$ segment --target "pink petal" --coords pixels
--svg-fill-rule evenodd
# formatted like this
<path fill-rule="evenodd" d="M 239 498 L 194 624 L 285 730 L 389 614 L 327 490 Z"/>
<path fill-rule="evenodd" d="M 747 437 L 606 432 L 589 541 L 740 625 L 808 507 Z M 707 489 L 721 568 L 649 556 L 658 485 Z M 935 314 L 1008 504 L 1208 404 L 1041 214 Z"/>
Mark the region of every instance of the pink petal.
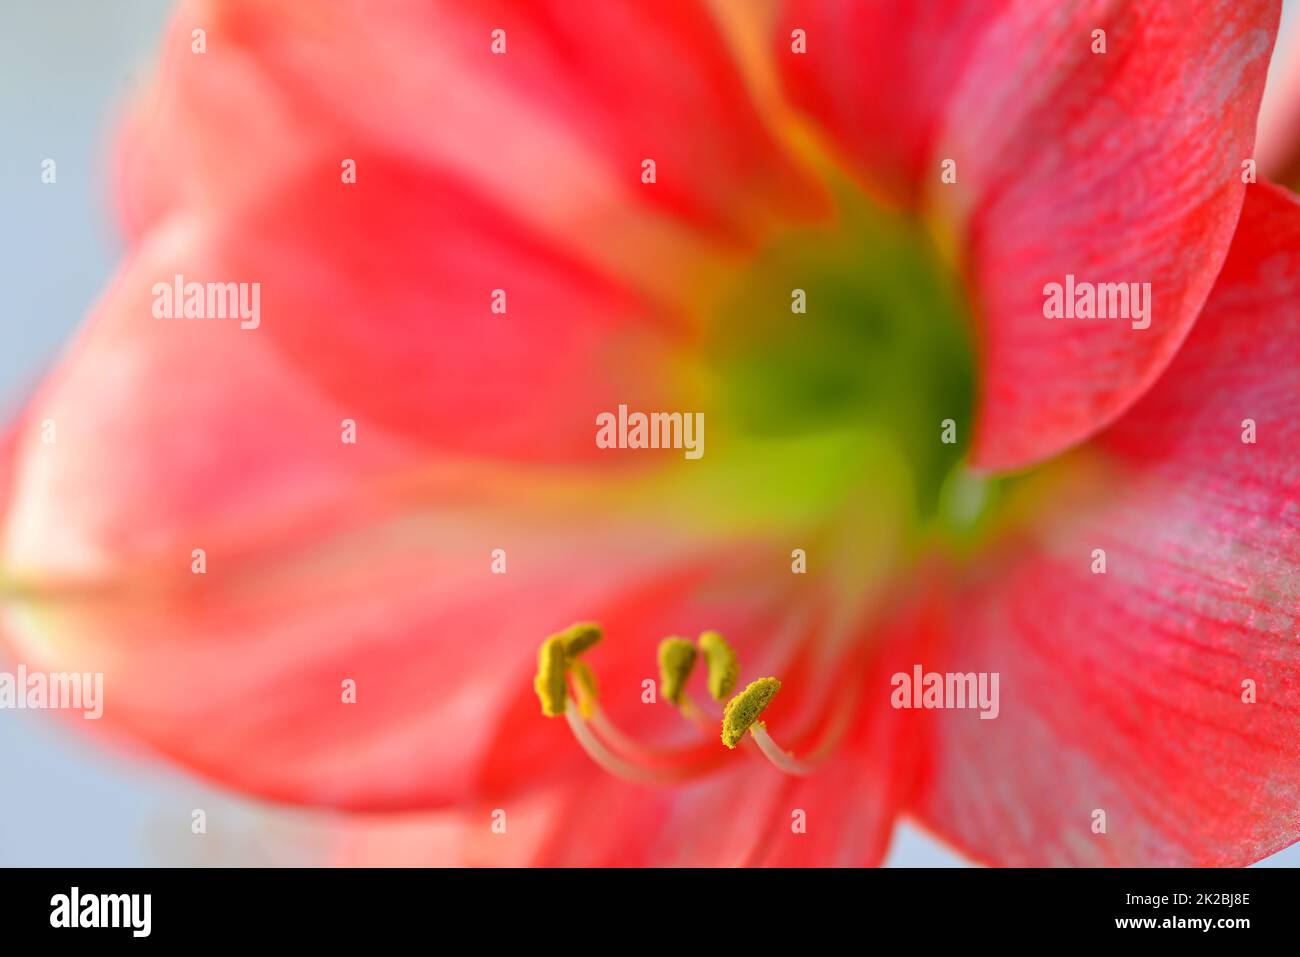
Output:
<path fill-rule="evenodd" d="M 984 32 L 1004 14 L 1006 5 L 998 2 L 899 3 L 870 0 L 782 0 L 774 32 L 774 53 L 790 98 L 801 111 L 813 118 L 872 190 L 896 203 L 915 206 L 922 200 L 929 179 L 938 169 L 932 165 L 934 143 L 946 107 Z M 804 30 L 808 51 L 800 55 L 792 51 L 793 31 Z"/>
<path fill-rule="evenodd" d="M 587 523 L 489 495 L 444 506 L 433 502 L 391 510 L 367 502 L 324 528 L 303 529 L 241 549 L 179 531 L 171 569 L 125 567 L 94 577 L 38 575 L 6 563 L 20 595 L 6 605 L 2 629 L 17 659 L 34 668 L 103 672 L 106 703 L 102 724 L 213 780 L 273 800 L 364 810 L 433 808 L 490 794 L 506 796 L 562 779 L 586 762 L 561 722 L 542 720 L 531 685 L 540 637 L 575 620 L 597 618 L 609 628 L 608 646 L 591 652 L 609 694 L 640 695 L 640 678 L 654 676 L 654 643 L 662 634 L 717 625 L 760 640 L 783 600 L 774 580 L 757 593 L 753 574 L 734 571 L 735 551 L 710 557 L 668 516 L 647 512 L 646 524 L 593 509 Z M 190 574 L 188 545 L 208 546 L 206 576 Z M 497 546 L 507 551 L 508 574 L 490 573 L 491 552 Z M 355 681 L 356 704 L 343 703 L 343 682 Z"/>
<path fill-rule="evenodd" d="M 985 469 L 1011 469 L 1041 460 L 1084 439 L 1116 417 L 1147 389 L 1165 367 L 1197 316 L 1228 249 L 1244 193 L 1241 163 L 1251 157 L 1255 119 L 1279 12 L 1275 1 L 1201 3 L 1191 15 L 1182 4 L 959 3 L 937 7 L 800 0 L 787 5 L 776 40 L 796 100 L 824 125 L 864 178 L 922 206 L 955 248 L 968 280 L 981 332 L 982 381 L 971 460 Z M 1150 282 L 1154 304 L 1150 328 L 1138 331 L 1122 320 L 1046 320 L 1043 285 L 1065 281 L 1067 273 L 1090 282 Z M 811 25 L 807 55 L 789 53 L 787 26 Z M 941 163 L 956 160 L 957 184 L 940 183 Z M 1106 30 L 1107 53 L 1091 52 L 1095 29 Z"/>
<path fill-rule="evenodd" d="M 25 661 L 106 672 L 109 724 L 211 778 L 270 798 L 354 808 L 430 807 L 538 785 L 583 762 L 560 725 L 538 720 L 530 680 L 540 637 L 576 619 L 599 618 L 636 651 L 609 654 L 603 674 L 643 676 L 663 633 L 715 627 L 745 635 L 745 648 L 761 646 L 790 586 L 787 542 L 760 531 L 741 543 L 701 534 L 660 492 L 646 459 L 612 477 L 592 472 L 594 412 L 618 405 L 691 409 L 687 378 L 671 362 L 693 331 L 675 308 L 713 264 L 771 218 L 809 207 L 807 191 L 768 141 L 712 20 L 691 6 L 662 17 L 611 9 L 578 19 L 564 4 L 510 10 L 511 60 L 491 58 L 486 18 L 411 4 L 388 20 L 360 4 L 310 8 L 236 3 L 194 7 L 207 30 L 208 54 L 187 52 L 192 13 L 177 17 L 164 80 L 135 122 L 124 148 L 123 183 L 138 246 L 68 358 L 32 401 L 17 444 L 1 542 L 5 574 L 24 590 L 5 620 Z M 262 283 L 262 325 L 247 331 L 232 320 L 154 319 L 151 289 L 174 278 Z M 582 35 L 596 17 L 608 38 L 636 36 L 652 59 L 629 58 Z M 661 152 L 662 194 L 640 188 L 639 159 L 648 133 Z M 659 74 L 659 55 L 675 60 L 680 87 L 643 89 L 637 110 L 628 89 Z M 249 133 L 260 146 L 211 162 L 214 147 Z M 489 313 L 489 293 L 499 285 L 511 294 L 508 316 Z M 59 422 L 59 443 L 42 445 L 35 424 L 47 416 Z M 509 575 L 490 573 L 492 549 L 509 553 Z M 357 183 L 340 181 L 340 157 L 357 159 Z M 340 703 L 342 680 L 357 681 L 357 706 Z M 339 441 L 343 419 L 357 421 L 357 446 Z M 207 574 L 190 573 L 194 548 L 207 551 Z M 567 75 L 550 68 L 571 59 L 592 72 Z M 471 59 L 483 84 L 465 85 Z"/>
<path fill-rule="evenodd" d="M 121 149 L 127 219 L 140 226 L 181 205 L 218 210 L 302 170 L 302 161 L 358 158 L 358 184 L 368 177 L 365 160 L 379 155 L 444 172 L 516 213 L 598 251 L 605 244 L 624 244 L 656 216 L 709 233 L 715 241 L 750 243 L 756 230 L 822 203 L 820 195 L 774 141 L 757 111 L 728 39 L 706 3 L 690 1 L 657 8 L 613 3 L 579 7 L 561 0 L 488 0 L 472 4 L 397 0 L 378 15 L 365 0 L 351 0 L 308 8 L 246 0 L 211 4 L 192 0 L 177 14 L 164 46 L 163 76 L 141 102 Z M 190 31 L 197 22 L 206 26 L 208 53 L 190 54 Z M 641 184 L 642 161 L 655 158 L 659 177 L 654 187 Z M 232 137 L 259 143 L 257 151 L 224 149 Z M 504 30 L 506 53 L 492 54 L 494 30 Z"/>
<path fill-rule="evenodd" d="M 534 774 L 562 775 L 581 760 L 561 726 L 539 720 L 531 685 L 537 643 L 549 632 L 580 619 L 603 619 L 613 635 L 636 636 L 635 679 L 653 666 L 654 641 L 673 630 L 718 627 L 764 636 L 754 623 L 779 606 L 790 584 L 786 542 L 704 540 L 655 476 L 669 454 L 678 471 L 694 466 L 673 452 L 649 453 L 627 469 L 588 473 L 430 454 L 310 383 L 271 342 L 269 324 L 247 331 L 231 320 L 154 319 L 149 289 L 179 270 L 195 276 L 242 274 L 228 265 L 239 252 L 178 215 L 140 246 L 53 377 L 32 397 L 4 462 L 8 492 L 0 535 L 0 563 L 17 592 L 0 626 L 20 662 L 106 673 L 106 724 L 219 781 L 273 798 L 349 807 L 431 807 L 477 794 L 485 781 L 504 791 L 530 785 Z M 557 388 L 503 414 L 507 423 L 570 393 Z M 341 421 L 357 415 L 357 444 L 341 443 Z M 473 448 L 474 433 L 449 424 L 445 436 Z M 341 704 L 341 682 L 357 681 L 357 706 Z M 191 573 L 193 549 L 206 551 L 207 574 Z M 492 553 L 505 550 L 508 573 L 492 574 Z M 57 442 L 43 443 L 41 422 L 57 424 Z M 591 443 L 591 419 L 584 415 L 580 429 Z M 570 286 L 575 315 L 581 290 Z"/>
<path fill-rule="evenodd" d="M 992 721 L 961 711 L 911 712 L 930 742 L 928 764 L 914 807 L 925 823 L 978 859 L 1001 864 L 1244 865 L 1285 847 L 1300 837 L 1300 658 L 1296 643 L 1300 542 L 1295 455 L 1300 433 L 1300 205 L 1290 194 L 1262 184 L 1250 189 L 1232 251 L 1204 314 L 1165 376 L 1119 423 L 1039 480 L 1037 504 L 969 574 L 952 603 L 948 637 L 923 662 L 933 671 L 1000 672 L 1001 714 Z M 1258 444 L 1242 443 L 1244 418 L 1257 422 Z M 1093 574 L 1094 548 L 1105 550 L 1106 574 Z M 1095 811 L 1106 812 L 1106 834 L 1092 832 Z M 1244 703 L 1247 679 L 1255 683 L 1257 703 Z"/>
<path fill-rule="evenodd" d="M 697 410 L 679 369 L 691 331 L 682 314 L 658 307 L 551 247 L 526 228 L 445 177 L 375 155 L 365 161 L 369 180 L 341 186 L 329 165 L 313 167 L 317 178 L 285 183 L 267 202 L 228 222 L 205 220 L 207 248 L 175 267 L 189 277 L 245 278 L 262 282 L 264 325 L 246 334 L 265 337 L 286 363 L 369 427 L 377 425 L 426 445 L 431 452 L 529 460 L 612 462 L 595 444 L 596 415 L 626 403 L 631 409 Z M 505 315 L 491 311 L 500 289 Z"/>
<path fill-rule="evenodd" d="M 568 4 L 395 5 L 379 18 L 361 2 L 305 11 L 290 5 L 237 2 L 178 16 L 165 46 L 163 76 L 135 112 L 122 146 L 124 215 L 139 230 L 191 213 L 202 225 L 201 250 L 174 265 L 202 282 L 211 272 L 264 284 L 267 337 L 291 366 L 356 417 L 448 452 L 567 461 L 594 457 L 593 417 L 624 402 L 633 408 L 692 409 L 681 347 L 693 338 L 709 293 L 774 222 L 820 215 L 821 199 L 766 131 L 720 27 L 702 5 L 686 4 L 653 15 L 615 5 L 580 14 Z M 199 19 L 206 25 L 208 53 L 189 53 L 189 30 Z M 641 183 L 641 161 L 657 159 L 658 183 Z M 259 149 L 227 151 L 221 143 L 253 136 Z M 508 53 L 493 56 L 491 33 L 506 29 Z M 356 161 L 356 183 L 341 182 L 342 160 Z M 506 294 L 508 315 L 491 312 L 496 289 Z"/>
<path fill-rule="evenodd" d="M 5 467 L 12 480 L 0 537 L 4 576 L 13 588 L 0 628 L 16 659 L 33 667 L 105 673 L 105 726 L 225 785 L 277 800 L 360 809 L 428 808 L 547 786 L 588 765 L 562 723 L 541 720 L 531 684 L 539 639 L 574 620 L 600 619 L 611 637 L 591 653 L 616 713 L 633 732 L 662 728 L 667 711 L 639 703 L 640 680 L 654 674 L 654 645 L 664 634 L 722 628 L 756 667 L 790 661 L 799 642 L 773 639 L 795 603 L 785 538 L 729 539 L 711 525 L 705 537 L 658 481 L 638 492 L 637 472 L 595 476 L 430 458 L 377 427 L 362 431 L 355 447 L 339 442 L 340 407 L 302 382 L 253 329 L 149 317 L 146 278 L 158 274 L 155 249 L 147 245 L 124 273 L 64 364 L 31 402 Z M 42 443 L 39 423 L 48 416 L 59 426 L 55 444 Z M 206 550 L 206 574 L 190 570 L 195 548 Z M 507 574 L 492 573 L 493 550 L 506 553 Z M 355 681 L 357 704 L 342 703 L 342 683 Z M 170 236 L 165 249 L 186 249 L 186 236 Z"/>

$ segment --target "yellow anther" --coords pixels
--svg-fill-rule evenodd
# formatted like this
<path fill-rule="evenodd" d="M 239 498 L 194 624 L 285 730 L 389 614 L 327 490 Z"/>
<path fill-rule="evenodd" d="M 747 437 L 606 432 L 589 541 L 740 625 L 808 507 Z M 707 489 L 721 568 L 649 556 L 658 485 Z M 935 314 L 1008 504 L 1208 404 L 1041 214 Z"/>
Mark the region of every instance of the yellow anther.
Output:
<path fill-rule="evenodd" d="M 587 663 L 581 660 L 576 660 L 569 663 L 570 671 L 575 681 L 578 704 L 581 715 L 585 718 L 590 718 L 594 714 L 598 697 L 598 686 L 595 673 Z"/>
<path fill-rule="evenodd" d="M 697 653 L 695 646 L 685 639 L 678 637 L 670 637 L 663 640 L 658 647 L 658 659 L 661 690 L 664 697 L 673 704 L 679 704 L 687 680 L 695 664 Z"/>
<path fill-rule="evenodd" d="M 592 622 L 582 622 L 570 626 L 559 634 L 564 643 L 564 649 L 569 661 L 575 660 L 601 640 L 603 633 L 599 624 Z"/>
<path fill-rule="evenodd" d="M 553 717 L 564 714 L 567 700 L 565 675 L 567 662 L 564 633 L 549 636 L 538 649 L 538 671 L 533 684 L 541 703 L 542 712 L 545 716 Z"/>
<path fill-rule="evenodd" d="M 726 700 L 734 689 L 739 671 L 738 659 L 734 651 L 717 631 L 706 631 L 699 636 L 698 644 L 705 657 L 708 669 L 708 687 L 711 697 L 720 702 Z"/>
<path fill-rule="evenodd" d="M 730 700 L 725 708 L 722 723 L 722 741 L 729 748 L 734 748 L 768 705 L 781 686 L 780 681 L 772 676 L 751 682 L 745 689 Z"/>

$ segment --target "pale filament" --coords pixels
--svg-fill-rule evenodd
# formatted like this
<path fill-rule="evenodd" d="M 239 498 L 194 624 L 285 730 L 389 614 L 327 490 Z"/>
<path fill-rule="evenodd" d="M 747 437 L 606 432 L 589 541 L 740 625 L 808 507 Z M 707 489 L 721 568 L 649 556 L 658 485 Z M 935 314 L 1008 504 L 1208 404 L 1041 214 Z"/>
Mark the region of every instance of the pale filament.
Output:
<path fill-rule="evenodd" d="M 790 775 L 803 776 L 813 772 L 817 765 L 797 758 L 781 748 L 770 736 L 763 724 L 757 723 L 750 727 L 749 732 L 761 752 L 778 769 Z"/>
<path fill-rule="evenodd" d="M 670 764 L 650 765 L 629 760 L 615 753 L 594 731 L 573 701 L 569 700 L 566 705 L 565 716 L 574 737 L 596 764 L 609 773 L 621 779 L 636 783 L 659 785 L 676 784 L 706 776 L 718 768 L 721 762 L 714 760 L 699 761 L 694 764 Z"/>

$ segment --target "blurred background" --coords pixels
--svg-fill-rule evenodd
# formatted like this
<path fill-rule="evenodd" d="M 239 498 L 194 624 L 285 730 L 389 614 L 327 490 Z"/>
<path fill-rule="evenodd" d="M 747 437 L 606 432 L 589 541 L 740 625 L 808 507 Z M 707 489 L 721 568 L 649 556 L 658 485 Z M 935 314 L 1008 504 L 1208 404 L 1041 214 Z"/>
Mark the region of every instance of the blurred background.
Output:
<path fill-rule="evenodd" d="M 123 251 L 110 211 L 107 157 L 115 115 L 131 90 L 148 73 L 171 0 L 6 0 L 0 13 L 0 132 L 7 144 L 0 152 L 0 280 L 5 312 L 0 328 L 0 414 L 5 417 L 53 360 L 111 274 Z M 330 863 L 342 823 L 330 814 L 272 808 L 217 790 L 146 757 L 103 748 L 52 712 L 0 711 L 0 866 L 309 865 Z M 893 866 L 964 866 L 957 855 L 905 824 L 898 829 L 886 864 Z M 1266 865 L 1300 866 L 1300 844 L 1261 862 Z M 48 157 L 57 162 L 57 185 L 40 183 L 40 163 Z M 1296 55 L 1285 29 L 1273 67 Z M 206 812 L 207 834 L 191 834 L 191 814 L 197 808 Z M 1295 20 L 1300 0 L 1287 0 L 1285 19 Z"/>

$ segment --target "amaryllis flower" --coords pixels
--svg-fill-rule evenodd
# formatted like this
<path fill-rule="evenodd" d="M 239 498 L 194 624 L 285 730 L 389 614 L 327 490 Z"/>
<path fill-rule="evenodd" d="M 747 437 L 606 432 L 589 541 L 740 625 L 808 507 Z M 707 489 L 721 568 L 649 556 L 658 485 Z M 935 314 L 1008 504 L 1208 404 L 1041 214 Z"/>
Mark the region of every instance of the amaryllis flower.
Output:
<path fill-rule="evenodd" d="M 183 3 L 165 40 L 159 77 L 125 123 L 118 197 L 132 252 L 62 361 L 17 417 L 8 446 L 1 562 L 10 653 L 33 666 L 105 673 L 105 725 L 212 780 L 273 801 L 395 814 L 341 858 L 439 863 L 866 864 L 878 862 L 904 814 L 979 861 L 1004 864 L 1246 864 L 1300 836 L 1300 686 L 1296 644 L 1300 339 L 1300 210 L 1292 196 L 1252 176 L 1255 120 L 1278 19 L 1276 2 L 748 2 L 207 2 Z M 929 674 L 997 680 L 988 708 L 899 690 Z M 213 315 L 206 284 L 231 284 L 260 293 L 257 321 Z M 753 682 L 756 690 L 732 706 L 728 750 L 719 739 L 723 703 Z"/>

